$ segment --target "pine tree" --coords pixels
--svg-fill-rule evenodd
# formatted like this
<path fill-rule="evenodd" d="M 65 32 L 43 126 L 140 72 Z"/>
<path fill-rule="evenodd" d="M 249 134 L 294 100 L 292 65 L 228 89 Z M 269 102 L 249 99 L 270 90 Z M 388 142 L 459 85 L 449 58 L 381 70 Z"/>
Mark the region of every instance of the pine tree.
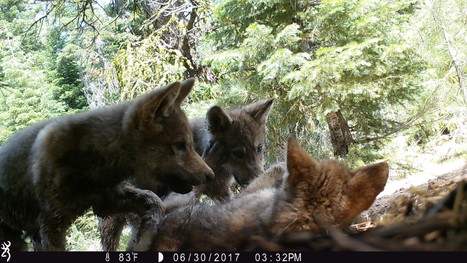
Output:
<path fill-rule="evenodd" d="M 287 133 L 293 133 L 302 138 L 307 138 L 310 151 L 320 155 L 328 153 L 330 132 L 339 130 L 349 138 L 339 146 L 334 145 L 334 154 L 343 156 L 347 153 L 336 148 L 347 148 L 353 143 L 365 146 L 396 132 L 416 120 L 411 105 L 421 90 L 421 73 L 424 69 L 424 64 L 406 38 L 404 30 L 408 20 L 414 11 L 414 1 L 369 1 L 359 0 L 341 1 L 337 0 L 319 1 L 265 1 L 227 0 L 220 3 L 215 10 L 215 28 L 208 38 L 214 51 L 205 53 L 205 60 L 219 76 L 218 80 L 227 91 L 234 89 L 244 90 L 249 100 L 267 96 L 276 96 L 275 114 L 271 118 L 273 134 L 278 135 L 273 141 L 283 140 Z M 331 118 L 325 118 L 338 113 L 343 116 L 340 129 L 329 129 Z"/>
<path fill-rule="evenodd" d="M 16 1 L 2 0 L 0 4 L 0 35 L 4 36 L 0 38 L 0 124 L 0 142 L 4 142 L 10 135 L 23 128 L 44 119 L 58 115 L 64 111 L 64 105 L 53 99 L 52 92 L 57 88 L 49 80 L 50 73 L 47 69 L 48 60 L 46 54 L 45 49 L 39 36 L 32 31 L 28 30 L 38 9 L 37 5 L 27 5 L 25 1 L 20 0 Z"/>

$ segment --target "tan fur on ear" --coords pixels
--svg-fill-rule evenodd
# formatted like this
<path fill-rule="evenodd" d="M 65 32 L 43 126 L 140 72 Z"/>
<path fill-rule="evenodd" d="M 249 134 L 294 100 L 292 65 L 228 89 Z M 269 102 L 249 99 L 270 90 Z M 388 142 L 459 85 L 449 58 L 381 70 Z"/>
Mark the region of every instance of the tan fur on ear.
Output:
<path fill-rule="evenodd" d="M 353 177 L 351 179 L 349 185 L 349 191 L 348 195 L 352 206 L 351 210 L 355 212 L 353 216 L 369 208 L 375 200 L 377 195 L 384 190 L 388 177 L 389 169 L 388 165 L 385 161 L 380 163 L 370 165 L 357 169 L 352 172 Z"/>
<path fill-rule="evenodd" d="M 316 170 L 319 164 L 313 157 L 302 148 L 300 146 L 294 137 L 288 137 L 287 156 L 287 167 L 289 174 L 287 178 L 287 184 L 293 187 L 297 185 L 302 180 L 304 175 L 308 175 L 312 171 Z"/>
<path fill-rule="evenodd" d="M 176 101 L 180 93 L 181 85 L 181 84 L 176 82 L 175 85 L 170 84 L 167 90 L 167 91 L 164 95 L 158 106 L 157 105 L 155 113 L 156 111 L 155 117 L 157 118 L 158 117 L 158 113 L 162 113 L 162 116 L 167 117 L 171 115 L 173 111 L 176 106 Z"/>
<path fill-rule="evenodd" d="M 246 106 L 245 107 L 245 111 L 260 125 L 262 125 L 266 123 L 271 109 L 273 104 L 274 98 L 269 98 L 271 99 L 262 100 L 258 102 L 250 104 Z"/>
<path fill-rule="evenodd" d="M 143 95 L 138 103 L 140 117 L 150 120 L 153 120 L 162 114 L 162 116 L 166 117 L 170 116 L 170 114 L 174 106 L 175 101 L 180 91 L 181 84 L 178 82 L 174 82 L 158 90 L 151 92 L 146 95 Z"/>
<path fill-rule="evenodd" d="M 176 101 L 177 104 L 180 105 L 182 101 L 186 98 L 192 89 L 194 85 L 195 80 L 193 77 L 182 82 L 181 85 L 180 91 Z"/>
<path fill-rule="evenodd" d="M 224 111 L 221 107 L 217 106 L 213 106 L 208 110 L 207 115 L 208 122 L 209 126 L 209 130 L 213 133 L 220 133 L 225 131 L 229 128 L 233 121 L 232 119 L 227 112 Z"/>
<path fill-rule="evenodd" d="M 131 128 L 136 128 L 142 126 L 147 127 L 148 123 L 152 123 L 159 117 L 166 116 L 166 117 L 170 115 L 173 109 L 175 100 L 179 94 L 181 85 L 179 82 L 175 82 L 143 95 L 134 101 L 125 114 L 124 119 L 124 129 Z"/>

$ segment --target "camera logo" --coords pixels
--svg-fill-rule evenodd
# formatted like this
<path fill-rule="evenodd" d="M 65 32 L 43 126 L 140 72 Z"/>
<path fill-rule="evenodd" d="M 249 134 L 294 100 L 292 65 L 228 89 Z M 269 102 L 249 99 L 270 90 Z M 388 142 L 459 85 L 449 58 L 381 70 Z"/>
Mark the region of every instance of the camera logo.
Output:
<path fill-rule="evenodd" d="M 11 242 L 9 241 L 5 241 L 7 242 L 3 242 L 0 248 L 2 249 L 2 252 L 1 257 L 3 258 L 7 258 L 6 261 L 7 262 L 9 262 L 11 257 L 10 251 L 9 247 L 11 246 Z"/>

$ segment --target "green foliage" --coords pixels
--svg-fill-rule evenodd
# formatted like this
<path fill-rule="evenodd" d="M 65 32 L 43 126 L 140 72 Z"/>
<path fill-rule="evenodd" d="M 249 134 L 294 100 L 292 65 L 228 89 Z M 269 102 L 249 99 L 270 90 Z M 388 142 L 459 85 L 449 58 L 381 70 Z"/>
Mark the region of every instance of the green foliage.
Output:
<path fill-rule="evenodd" d="M 272 31 L 281 30 L 286 26 L 292 23 L 298 11 L 308 5 L 307 1 L 292 1 L 270 0 L 254 1 L 256 0 L 226 0 L 220 2 L 215 8 L 213 14 L 214 24 L 216 29 L 209 37 L 216 41 L 217 46 L 221 49 L 227 49 L 237 47 L 245 38 L 247 33 L 246 31 L 249 26 L 255 23 L 262 24 L 272 29 Z"/>
<path fill-rule="evenodd" d="M 168 12 L 161 12 L 150 18 L 137 1 L 115 1 L 101 8 L 93 1 L 78 1 L 28 2 L 24 0 L 0 0 L 0 144 L 20 129 L 44 119 L 70 112 L 130 99 L 146 91 L 195 75 L 199 80 L 183 106 L 189 117 L 203 117 L 210 106 L 217 104 L 228 108 L 271 97 L 276 99 L 268 124 L 267 165 L 283 159 L 286 137 L 294 134 L 308 152 L 319 158 L 332 158 L 333 153 L 326 116 L 330 111 L 342 111 L 355 141 L 349 148 L 349 155 L 344 159 L 352 168 L 385 158 L 390 164 L 392 173 L 403 176 L 429 163 L 467 156 L 467 80 L 467 39 L 465 33 L 467 2 L 460 0 L 333 0 L 311 1 L 250 0 L 196 1 L 196 18 L 188 28 L 194 1 L 172 1 L 181 6 Z M 90 212 L 77 220 L 68 233 L 68 246 L 73 250 L 99 250 L 96 217 Z M 123 235 L 120 249 L 124 249 L 129 236 L 127 232 Z M 34 21 L 50 11 L 48 18 Z"/>
<path fill-rule="evenodd" d="M 184 59 L 182 55 L 176 50 L 164 47 L 158 35 L 153 35 L 136 44 L 127 44 L 126 48 L 119 51 L 116 55 L 114 62 L 119 82 L 121 86 L 121 96 L 120 100 L 124 100 L 135 97 L 149 90 L 159 87 L 164 86 L 168 83 L 181 80 L 185 69 L 183 65 Z"/>
<path fill-rule="evenodd" d="M 433 123 L 440 126 L 448 125 L 453 132 L 455 130 L 460 131 L 465 129 L 465 116 L 467 109 L 467 89 L 466 85 L 467 65 L 467 39 L 465 36 L 465 26 L 467 22 L 467 4 L 463 1 L 451 0 L 447 1 L 429 0 L 420 1 L 420 11 L 412 19 L 413 26 L 411 37 L 411 41 L 417 43 L 418 52 L 430 66 L 429 76 L 424 84 L 427 88 L 423 98 L 432 110 L 431 113 L 432 120 L 436 120 L 443 119 L 442 123 L 435 121 Z M 434 127 L 434 130 L 439 130 L 444 127 Z M 455 124 L 454 120 L 460 121 Z M 457 128 L 452 127 L 453 123 Z"/>
<path fill-rule="evenodd" d="M 98 221 L 96 216 L 89 210 L 82 216 L 77 219 L 67 232 L 66 236 L 67 242 L 66 247 L 71 251 L 97 251 L 101 250 L 100 237 L 98 231 Z"/>
<path fill-rule="evenodd" d="M 47 57 L 42 44 L 42 39 L 30 32 L 25 34 L 31 20 L 34 17 L 37 6 L 26 8 L 22 1 L 10 2 L 12 1 L 0 1 L 0 9 L 8 10 L 0 16 L 0 35 L 5 36 L 0 39 L 0 121 L 0 142 L 3 143 L 10 135 L 23 128 L 44 119 L 55 116 L 63 112 L 64 108 L 62 104 L 54 100 L 52 94 L 57 87 L 49 81 L 48 77 L 47 62 Z M 10 8 L 13 3 L 17 3 L 16 8 Z"/>
<path fill-rule="evenodd" d="M 341 110 L 349 122 L 354 139 L 361 143 L 385 136 L 411 119 L 416 111 L 411 109 L 411 102 L 415 100 L 421 89 L 421 73 L 425 66 L 410 43 L 406 41 L 404 28 L 413 12 L 414 1 L 393 1 L 389 3 L 382 1 L 323 1 L 318 5 L 303 1 L 288 2 L 280 1 L 255 1 L 230 0 L 222 2 L 215 10 L 217 28 L 209 37 L 216 51 L 205 54 L 205 61 L 217 75 L 228 101 L 240 103 L 266 97 L 275 97 L 276 101 L 271 119 L 273 149 L 281 147 L 279 141 L 283 142 L 288 132 L 307 139 L 307 147 L 313 149 L 312 153 L 319 156 L 329 154 L 323 146 L 329 147 L 329 143 L 324 144 L 312 134 L 327 134 L 325 115 L 331 111 Z M 233 100 L 231 96 L 238 96 L 238 100 Z M 236 90 L 245 91 L 232 93 Z"/>
<path fill-rule="evenodd" d="M 66 105 L 68 109 L 84 109 L 87 105 L 87 101 L 83 90 L 84 86 L 81 80 L 80 75 L 82 70 L 79 66 L 77 61 L 78 59 L 77 57 L 72 55 L 71 56 L 63 55 L 58 58 L 56 71 L 56 75 L 55 82 L 58 87 L 53 93 L 55 100 L 61 101 Z"/>
<path fill-rule="evenodd" d="M 83 68 L 80 64 L 80 60 L 81 48 L 73 42 L 76 42 L 68 30 L 59 28 L 59 26 L 49 25 L 45 33 L 45 39 L 44 44 L 46 52 L 46 59 L 48 60 L 49 78 L 52 83 L 57 87 L 53 92 L 53 98 L 58 101 L 63 103 L 66 107 L 66 111 L 81 110 L 87 106 L 87 101 L 83 91 L 84 85 L 82 81 Z"/>
<path fill-rule="evenodd" d="M 26 9 L 26 2 L 23 0 L 2 0 L 0 3 L 0 18 L 5 21 L 7 22 L 11 22 L 21 16 Z"/>
<path fill-rule="evenodd" d="M 409 145 L 417 145 L 409 147 L 419 156 L 429 154 L 437 157 L 430 157 L 428 162 L 437 162 L 441 160 L 465 156 L 465 146 L 467 142 L 467 100 L 465 84 L 465 78 L 467 71 L 467 45 L 465 36 L 466 12 L 466 1 L 453 1 L 423 0 L 418 3 L 418 11 L 410 19 L 411 27 L 407 39 L 415 44 L 417 53 L 427 62 L 428 69 L 423 83 L 424 89 L 420 94 L 420 98 L 417 107 L 425 112 L 424 116 L 414 126 L 409 129 L 411 133 L 406 142 Z M 407 160 L 407 166 L 423 166 L 416 156 L 407 158 L 401 157 L 400 160 Z M 386 152 L 389 157 L 393 154 Z M 419 150 L 415 151 L 418 146 Z"/>

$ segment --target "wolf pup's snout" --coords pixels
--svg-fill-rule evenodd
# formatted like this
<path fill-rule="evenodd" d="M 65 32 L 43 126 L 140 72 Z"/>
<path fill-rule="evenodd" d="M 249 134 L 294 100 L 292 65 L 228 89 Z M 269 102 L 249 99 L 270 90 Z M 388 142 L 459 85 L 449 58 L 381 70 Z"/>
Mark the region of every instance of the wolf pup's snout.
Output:
<path fill-rule="evenodd" d="M 211 172 L 207 174 L 206 175 L 206 182 L 212 182 L 214 180 L 215 176 L 213 171 L 211 169 Z"/>
<path fill-rule="evenodd" d="M 243 169 L 239 171 L 235 170 L 233 172 L 234 177 L 238 184 L 239 184 L 243 187 L 246 187 L 252 180 L 252 178 L 256 178 L 259 174 L 260 175 L 264 170 L 259 166 L 255 167 L 246 167 L 246 169 Z"/>
<path fill-rule="evenodd" d="M 192 158 L 188 161 L 187 161 L 185 169 L 188 171 L 186 172 L 190 172 L 195 175 L 191 177 L 192 181 L 192 185 L 198 185 L 206 183 L 214 180 L 215 176 L 214 172 L 213 171 L 210 167 L 197 153 L 193 151 L 192 154 Z"/>
<path fill-rule="evenodd" d="M 213 171 L 207 164 L 202 161 L 205 167 L 202 167 L 203 172 L 202 170 L 200 173 L 200 175 L 201 179 L 199 184 L 202 184 L 213 181 L 215 177 L 215 175 Z"/>
<path fill-rule="evenodd" d="M 202 164 L 198 173 L 197 172 L 198 175 L 193 178 L 195 178 L 195 182 L 193 182 L 193 185 L 205 184 L 206 183 L 213 181 L 215 177 L 215 174 L 211 168 L 200 158 L 200 160 Z"/>

